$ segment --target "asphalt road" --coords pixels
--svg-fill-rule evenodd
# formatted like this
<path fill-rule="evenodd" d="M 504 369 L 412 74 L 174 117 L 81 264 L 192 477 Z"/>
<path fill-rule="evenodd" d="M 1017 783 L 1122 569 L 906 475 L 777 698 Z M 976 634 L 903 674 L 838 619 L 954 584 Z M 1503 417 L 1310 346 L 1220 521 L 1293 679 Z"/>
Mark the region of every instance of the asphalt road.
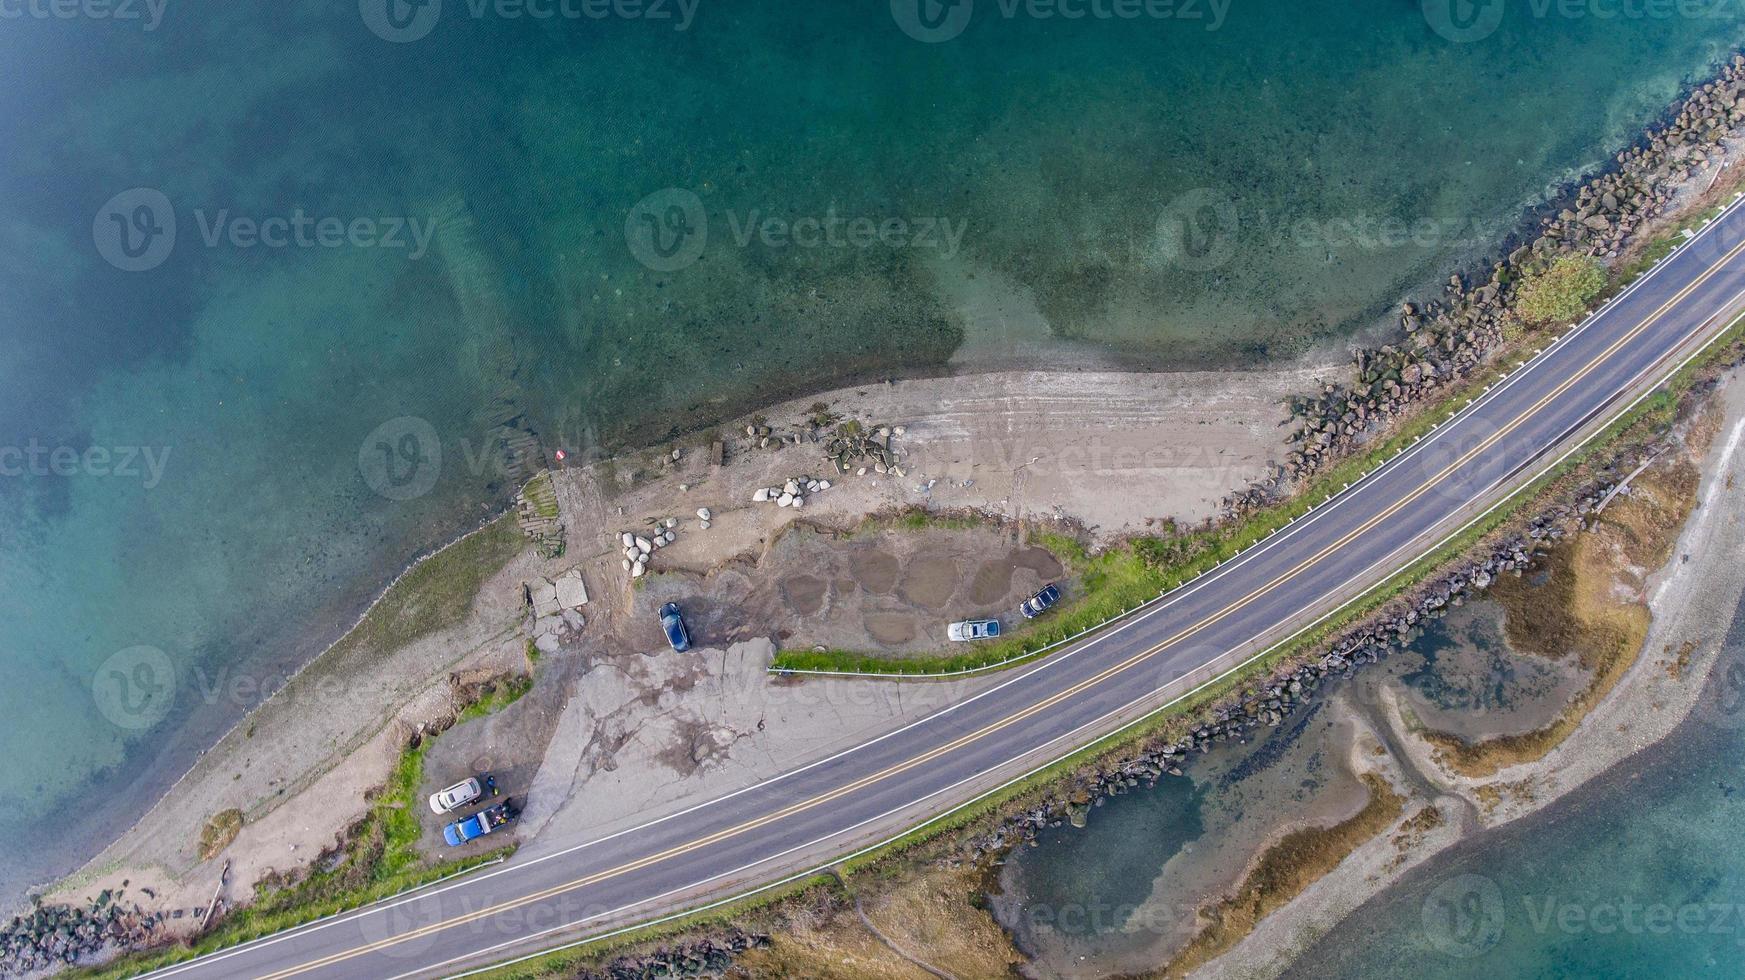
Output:
<path fill-rule="evenodd" d="M 1403 566 L 1474 513 L 1476 506 L 1556 457 L 1578 430 L 1622 408 L 1646 381 L 1662 376 L 1745 305 L 1745 209 L 1735 205 L 1633 287 L 1435 432 L 1290 528 L 1113 629 L 886 736 L 744 790 L 591 844 L 474 873 L 420 893 L 159 971 L 152 976 L 199 978 L 386 977 L 452 974 L 487 961 L 521 955 L 578 935 L 797 874 L 942 812 L 1105 733 L 1166 700 L 1161 690 L 1194 672 L 1235 668 L 1259 637 L 1325 613 L 1382 572 Z"/>

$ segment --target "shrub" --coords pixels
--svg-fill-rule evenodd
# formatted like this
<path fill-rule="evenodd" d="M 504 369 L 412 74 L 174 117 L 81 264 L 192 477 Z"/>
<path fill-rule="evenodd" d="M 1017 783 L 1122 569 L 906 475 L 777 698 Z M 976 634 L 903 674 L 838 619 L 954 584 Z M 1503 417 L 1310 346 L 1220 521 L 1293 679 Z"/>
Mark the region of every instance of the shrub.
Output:
<path fill-rule="evenodd" d="M 1518 316 L 1527 324 L 1536 326 L 1559 321 L 1567 322 L 1579 317 L 1606 285 L 1605 273 L 1596 261 L 1586 256 L 1566 256 L 1557 259 L 1547 267 L 1525 275 L 1519 289 L 1516 310 Z"/>

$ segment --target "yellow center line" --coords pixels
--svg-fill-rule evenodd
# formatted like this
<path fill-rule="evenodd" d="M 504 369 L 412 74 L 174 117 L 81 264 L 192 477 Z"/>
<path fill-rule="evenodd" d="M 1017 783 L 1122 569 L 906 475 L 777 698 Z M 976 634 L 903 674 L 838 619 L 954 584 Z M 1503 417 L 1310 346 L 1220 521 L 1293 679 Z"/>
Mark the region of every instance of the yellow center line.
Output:
<path fill-rule="evenodd" d="M 1448 476 L 1496 444 L 1584 378 L 1688 296 L 1745 249 L 1743 240 L 1700 276 L 1572 375 L 1513 419 L 1400 500 L 1274 579 L 1150 648 L 1011 715 L 912 758 L 819 795 L 746 822 L 648 856 L 491 907 L 428 925 L 264 976 L 261 980 L 278 980 L 510 910 L 651 866 L 820 806 L 924 764 L 1028 718 L 1110 678 L 1230 616 L 1350 543 L 1417 500 Z"/>

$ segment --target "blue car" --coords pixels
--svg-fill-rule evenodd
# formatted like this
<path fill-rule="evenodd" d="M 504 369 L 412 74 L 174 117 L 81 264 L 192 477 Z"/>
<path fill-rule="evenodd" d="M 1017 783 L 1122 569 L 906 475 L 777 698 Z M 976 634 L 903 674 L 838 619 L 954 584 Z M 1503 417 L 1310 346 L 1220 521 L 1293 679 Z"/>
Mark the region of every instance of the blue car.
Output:
<path fill-rule="evenodd" d="M 690 647 L 691 643 L 686 626 L 676 603 L 670 602 L 660 608 L 661 625 L 674 652 L 686 652 Z"/>
<path fill-rule="evenodd" d="M 446 843 L 452 847 L 459 846 L 491 833 L 515 819 L 518 813 L 507 801 L 488 808 L 467 818 L 453 822 L 444 827 L 443 833 Z"/>
<path fill-rule="evenodd" d="M 1034 618 L 1057 603 L 1061 596 L 1061 592 L 1057 585 L 1051 583 L 1021 604 L 1020 611 L 1027 618 Z"/>

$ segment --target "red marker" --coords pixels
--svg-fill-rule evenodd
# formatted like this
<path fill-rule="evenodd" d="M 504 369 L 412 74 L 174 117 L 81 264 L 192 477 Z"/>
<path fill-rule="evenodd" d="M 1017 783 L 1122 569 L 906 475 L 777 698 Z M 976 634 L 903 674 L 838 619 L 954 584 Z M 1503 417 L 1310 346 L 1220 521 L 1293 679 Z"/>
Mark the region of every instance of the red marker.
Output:
<path fill-rule="evenodd" d="M 565 460 L 567 454 L 563 449 L 557 449 L 554 454 L 557 461 L 561 462 Z"/>

